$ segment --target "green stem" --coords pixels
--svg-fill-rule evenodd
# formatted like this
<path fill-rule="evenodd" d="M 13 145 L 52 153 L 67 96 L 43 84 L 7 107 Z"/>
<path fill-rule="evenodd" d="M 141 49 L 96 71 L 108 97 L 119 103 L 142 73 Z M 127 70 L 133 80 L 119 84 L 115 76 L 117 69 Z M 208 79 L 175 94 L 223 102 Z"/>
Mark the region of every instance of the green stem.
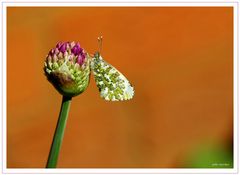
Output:
<path fill-rule="evenodd" d="M 48 159 L 47 163 L 46 168 L 56 168 L 58 158 L 61 146 L 63 139 L 64 132 L 66 125 L 71 102 L 71 97 L 69 97 L 63 96 L 61 108 L 60 112 L 56 129 L 54 135 L 52 143 L 51 148 Z"/>

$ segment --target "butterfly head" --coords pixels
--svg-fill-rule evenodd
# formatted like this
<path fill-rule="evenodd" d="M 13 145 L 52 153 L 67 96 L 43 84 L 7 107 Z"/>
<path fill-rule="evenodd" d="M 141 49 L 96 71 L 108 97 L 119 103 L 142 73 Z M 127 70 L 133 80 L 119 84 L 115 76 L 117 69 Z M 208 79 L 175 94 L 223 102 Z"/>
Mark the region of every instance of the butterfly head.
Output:
<path fill-rule="evenodd" d="M 95 51 L 94 58 L 101 59 L 101 57 L 100 52 L 97 51 L 96 53 Z"/>

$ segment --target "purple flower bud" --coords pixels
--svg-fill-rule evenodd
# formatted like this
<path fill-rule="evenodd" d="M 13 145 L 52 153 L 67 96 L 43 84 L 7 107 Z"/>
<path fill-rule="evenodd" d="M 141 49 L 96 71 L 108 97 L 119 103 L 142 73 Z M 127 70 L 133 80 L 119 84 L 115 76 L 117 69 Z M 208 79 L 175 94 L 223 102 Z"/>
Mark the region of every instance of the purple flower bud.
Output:
<path fill-rule="evenodd" d="M 50 50 L 48 55 L 53 56 L 54 54 L 54 49 L 52 49 Z"/>
<path fill-rule="evenodd" d="M 59 51 L 63 53 L 67 50 L 67 44 L 69 43 L 66 42 L 64 43 L 60 46 Z"/>
<path fill-rule="evenodd" d="M 63 59 L 63 53 L 61 51 L 58 55 L 59 60 L 60 59 Z"/>
<path fill-rule="evenodd" d="M 69 59 L 68 57 L 69 61 L 71 61 L 73 60 L 73 55 L 69 55 Z"/>
<path fill-rule="evenodd" d="M 57 48 L 54 49 L 54 54 L 58 54 L 59 53 L 59 49 Z"/>
<path fill-rule="evenodd" d="M 82 52 L 82 48 L 81 48 L 79 43 L 77 43 L 77 45 L 76 43 L 74 47 L 73 45 L 73 49 L 72 47 L 71 51 L 75 56 L 78 55 Z"/>
<path fill-rule="evenodd" d="M 53 55 L 53 61 L 56 62 L 58 61 L 58 57 L 55 55 Z"/>
<path fill-rule="evenodd" d="M 50 62 L 52 61 L 52 58 L 49 54 L 47 57 L 47 61 Z"/>
<path fill-rule="evenodd" d="M 80 65 L 82 65 L 85 60 L 85 55 L 83 54 L 79 54 L 81 55 L 78 55 L 77 59 L 77 63 Z"/>
<path fill-rule="evenodd" d="M 58 44 L 57 42 L 56 48 L 58 48 L 59 49 L 63 43 L 64 42 L 59 42 Z"/>
<path fill-rule="evenodd" d="M 72 49 L 75 45 L 75 42 L 73 40 L 70 44 L 70 46 Z"/>

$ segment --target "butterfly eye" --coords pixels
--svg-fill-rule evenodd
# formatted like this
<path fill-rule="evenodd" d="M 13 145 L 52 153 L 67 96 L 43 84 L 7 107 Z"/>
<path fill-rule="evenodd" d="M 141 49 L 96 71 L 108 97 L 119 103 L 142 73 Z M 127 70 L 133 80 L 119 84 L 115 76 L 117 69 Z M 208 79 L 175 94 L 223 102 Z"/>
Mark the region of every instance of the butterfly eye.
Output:
<path fill-rule="evenodd" d="M 103 60 L 101 56 L 99 54 L 99 57 L 94 57 L 92 61 L 91 67 L 93 72 L 95 81 L 100 92 L 100 96 L 104 99 L 110 101 L 119 101 L 128 100 L 134 97 L 134 90 L 133 88 L 125 76 L 115 68 L 104 60 Z"/>

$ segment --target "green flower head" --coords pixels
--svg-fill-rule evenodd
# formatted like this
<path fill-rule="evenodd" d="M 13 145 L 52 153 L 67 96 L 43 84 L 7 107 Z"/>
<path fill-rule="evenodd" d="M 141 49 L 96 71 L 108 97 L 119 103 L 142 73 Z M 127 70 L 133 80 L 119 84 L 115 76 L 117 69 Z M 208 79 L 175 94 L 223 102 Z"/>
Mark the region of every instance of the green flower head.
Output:
<path fill-rule="evenodd" d="M 81 48 L 79 43 L 71 42 L 59 42 L 56 47 L 50 50 L 48 54 L 44 63 L 44 70 L 48 80 L 58 91 L 62 95 L 71 97 L 75 96 L 84 92 L 87 87 L 89 83 L 90 69 L 90 56 Z"/>

